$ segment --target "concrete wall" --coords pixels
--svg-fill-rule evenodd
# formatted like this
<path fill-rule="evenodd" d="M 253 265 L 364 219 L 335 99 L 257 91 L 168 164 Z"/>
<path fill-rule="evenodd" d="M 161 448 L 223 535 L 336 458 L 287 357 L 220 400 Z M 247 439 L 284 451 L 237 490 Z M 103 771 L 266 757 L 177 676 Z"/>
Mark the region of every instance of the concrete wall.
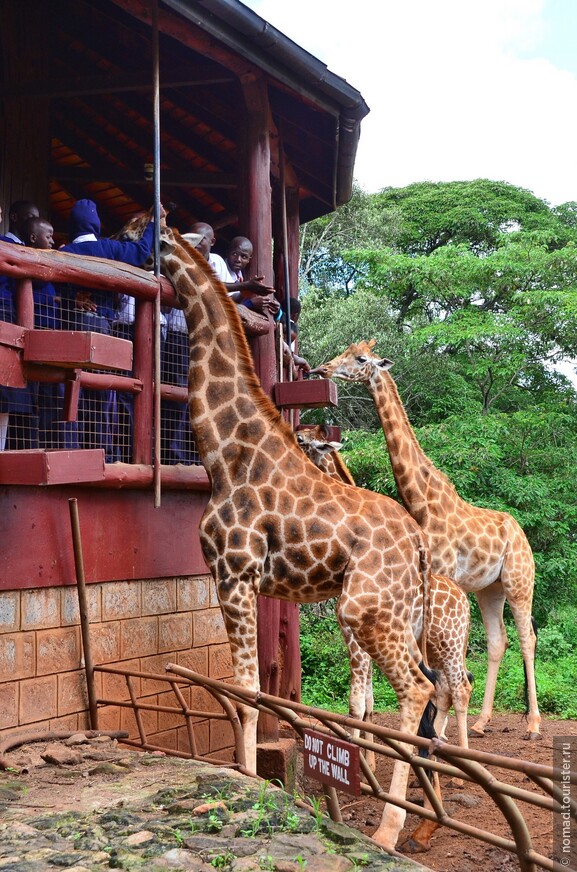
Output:
<path fill-rule="evenodd" d="M 93 665 L 103 664 L 164 675 L 164 664 L 173 662 L 213 678 L 228 680 L 232 675 L 230 651 L 213 581 L 208 575 L 95 583 L 87 586 Z M 43 729 L 75 730 L 88 727 L 87 699 L 76 587 L 70 586 L 0 591 L 0 738 L 15 731 Z M 168 748 L 189 750 L 183 718 L 161 712 L 145 712 L 143 716 L 149 742 Z M 194 729 L 199 752 L 231 759 L 232 734 L 227 721 L 207 720 Z M 108 706 L 99 710 L 99 728 L 108 730 L 125 729 L 136 738 L 138 734 L 132 709 Z M 177 706 L 175 695 L 160 682 L 137 678 L 134 685 L 138 698 L 162 705 Z M 124 677 L 95 673 L 96 694 L 103 698 L 130 699 Z M 185 688 L 184 695 L 191 708 L 207 711 L 220 710 L 210 695 L 201 688 Z"/>

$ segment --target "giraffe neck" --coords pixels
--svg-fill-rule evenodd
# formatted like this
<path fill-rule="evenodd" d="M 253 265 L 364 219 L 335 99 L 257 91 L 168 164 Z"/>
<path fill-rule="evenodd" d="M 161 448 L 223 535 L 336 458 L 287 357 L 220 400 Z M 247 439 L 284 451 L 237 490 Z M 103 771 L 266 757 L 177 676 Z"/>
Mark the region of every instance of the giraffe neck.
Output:
<path fill-rule="evenodd" d="M 176 249 L 163 257 L 164 270 L 171 280 L 184 312 L 189 334 L 190 352 L 188 382 L 191 425 L 202 461 L 211 479 L 218 468 L 227 467 L 229 481 L 234 479 L 234 469 L 245 479 L 255 446 L 271 433 L 274 441 L 294 443 L 295 455 L 300 455 L 293 435 L 270 400 L 265 395 L 256 376 L 250 352 L 235 305 L 228 297 L 224 287 L 213 274 L 205 259 L 190 247 L 177 244 Z M 276 445 L 269 450 L 282 451 L 282 445 Z"/>
<path fill-rule="evenodd" d="M 325 463 L 321 468 L 329 475 L 334 478 L 339 479 L 346 484 L 349 484 L 355 486 L 356 484 L 348 468 L 342 458 L 339 452 L 332 452 L 324 458 Z"/>
<path fill-rule="evenodd" d="M 371 377 L 368 386 L 373 396 L 388 448 L 393 472 L 399 496 L 410 513 L 415 517 L 427 506 L 433 492 L 437 498 L 440 492 L 454 494 L 455 501 L 459 499 L 456 491 L 445 475 L 438 470 L 422 449 L 410 423 L 395 382 L 388 372 L 378 371 Z"/>

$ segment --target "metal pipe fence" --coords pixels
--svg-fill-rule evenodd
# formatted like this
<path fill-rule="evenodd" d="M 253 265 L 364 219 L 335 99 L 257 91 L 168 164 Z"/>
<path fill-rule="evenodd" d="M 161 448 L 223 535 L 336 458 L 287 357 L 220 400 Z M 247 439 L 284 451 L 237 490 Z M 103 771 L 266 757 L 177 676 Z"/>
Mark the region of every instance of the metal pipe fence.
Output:
<path fill-rule="evenodd" d="M 199 754 L 194 736 L 195 725 L 209 718 L 227 719 L 232 727 L 236 759 L 235 767 L 245 774 L 254 775 L 246 770 L 242 729 L 236 706 L 249 706 L 273 716 L 285 723 L 302 739 L 304 730 L 309 729 L 352 743 L 393 760 L 403 759 L 409 762 L 431 806 L 425 808 L 407 799 L 391 796 L 382 785 L 361 754 L 361 794 L 397 805 L 411 813 L 510 853 L 516 857 L 522 872 L 535 872 L 537 868 L 558 872 L 577 872 L 577 867 L 544 855 L 533 847 L 531 833 L 521 809 L 523 803 L 549 811 L 553 817 L 568 813 L 574 825 L 577 820 L 577 803 L 563 795 L 562 786 L 577 785 L 577 773 L 524 760 L 453 745 L 438 739 L 430 740 L 325 710 L 308 706 L 212 679 L 174 664 L 166 664 L 166 675 L 137 672 L 114 667 L 96 666 L 93 671 L 124 676 L 129 690 L 130 700 L 97 699 L 98 705 L 114 705 L 134 709 L 140 741 L 130 740 L 126 743 L 150 750 L 165 750 L 167 754 L 205 760 L 212 758 Z M 434 770 L 443 775 L 478 785 L 494 805 L 497 819 L 504 819 L 512 837 L 466 823 L 451 814 L 434 792 L 425 770 Z M 162 748 L 149 742 L 141 715 L 142 711 L 168 712 L 184 717 L 191 752 Z M 176 706 L 155 705 L 137 699 L 132 681 L 135 677 L 165 682 L 175 694 Z M 219 712 L 198 711 L 188 707 L 182 693 L 182 686 L 200 686 L 215 699 L 221 708 Z M 341 821 L 339 798 L 334 787 L 323 786 L 328 812 L 332 820 Z M 506 771 L 520 773 L 530 782 L 530 787 L 522 788 L 506 781 Z M 363 731 L 365 738 L 353 737 L 354 730 Z M 413 751 L 407 751 L 405 745 L 412 746 Z M 221 766 L 224 761 L 212 760 Z"/>

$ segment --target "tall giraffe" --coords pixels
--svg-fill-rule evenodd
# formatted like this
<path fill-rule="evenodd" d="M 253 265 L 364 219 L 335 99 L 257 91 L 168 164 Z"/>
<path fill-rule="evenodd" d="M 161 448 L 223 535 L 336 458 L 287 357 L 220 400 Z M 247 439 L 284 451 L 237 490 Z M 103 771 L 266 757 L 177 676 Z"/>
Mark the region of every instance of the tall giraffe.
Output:
<path fill-rule="evenodd" d="M 236 308 L 204 259 L 173 230 L 161 228 L 161 269 L 171 280 L 188 325 L 190 349 L 189 384 L 189 411 L 196 443 L 211 484 L 211 495 L 199 527 L 203 555 L 214 578 L 231 648 L 235 682 L 255 692 L 259 687 L 257 644 L 257 596 L 262 595 L 298 602 L 316 602 L 338 595 L 338 613 L 360 645 L 386 674 L 399 700 L 401 730 L 415 734 L 423 712 L 435 689 L 420 668 L 421 656 L 416 642 L 426 608 L 430 560 L 421 530 L 400 505 L 384 496 L 346 486 L 325 476 L 298 448 L 295 436 L 259 385 Z M 404 809 L 387 802 L 374 839 L 386 848 L 393 850 L 407 814 Z M 248 707 L 241 711 L 248 769 L 256 770 L 256 710 Z M 410 766 L 400 759 L 395 762 L 389 793 L 394 797 L 405 798 Z M 138 216 L 124 228 L 123 238 L 139 238 L 147 216 Z"/>
<path fill-rule="evenodd" d="M 458 742 L 462 747 L 468 748 L 467 721 L 467 711 L 471 693 L 470 676 L 465 667 L 465 660 L 470 624 L 470 610 L 467 595 L 448 577 L 432 574 L 430 588 L 431 616 L 428 628 L 427 645 L 428 662 L 437 674 L 435 701 L 437 708 L 434 726 L 437 735 L 444 736 L 449 710 L 452 703 L 456 714 Z M 341 443 L 327 441 L 326 432 L 321 424 L 311 428 L 301 428 L 297 433 L 297 442 L 313 463 L 327 474 L 355 486 L 354 479 L 339 452 Z M 370 658 L 361 650 L 347 628 L 341 627 L 348 648 L 351 665 L 351 683 L 350 712 L 356 719 L 371 719 L 373 708 Z"/>
<path fill-rule="evenodd" d="M 394 381 L 388 372 L 392 365 L 391 361 L 373 354 L 374 340 L 351 345 L 341 354 L 313 371 L 323 377 L 362 382 L 372 394 L 385 436 L 399 497 L 426 534 L 431 553 L 432 571 L 449 576 L 465 591 L 474 593 L 478 601 L 488 641 L 488 669 L 482 708 L 478 719 L 471 729 L 472 733 L 482 736 L 491 718 L 498 670 L 507 646 L 507 639 L 503 618 L 504 601 L 508 600 L 517 628 L 525 669 L 528 703 L 527 738 L 540 738 L 540 717 L 537 700 L 534 665 L 536 641 L 531 614 L 535 571 L 532 550 L 521 527 L 510 514 L 471 505 L 461 498 L 447 477 L 434 466 L 417 441 Z"/>

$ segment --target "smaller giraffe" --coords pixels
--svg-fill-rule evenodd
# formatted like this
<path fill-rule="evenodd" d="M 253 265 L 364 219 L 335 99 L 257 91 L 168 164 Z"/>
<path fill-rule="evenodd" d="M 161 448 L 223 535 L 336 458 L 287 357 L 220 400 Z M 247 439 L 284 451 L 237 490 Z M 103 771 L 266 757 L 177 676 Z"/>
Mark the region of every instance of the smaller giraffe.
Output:
<path fill-rule="evenodd" d="M 418 443 L 394 381 L 388 371 L 394 363 L 374 354 L 375 339 L 350 345 L 342 354 L 311 371 L 325 378 L 333 377 L 364 384 L 373 397 L 383 430 L 400 499 L 426 535 L 431 553 L 433 573 L 441 573 L 453 579 L 464 591 L 473 593 L 478 601 L 488 641 L 488 666 L 483 705 L 478 719 L 470 731 L 475 735 L 483 735 L 491 718 L 498 670 L 508 643 L 503 618 L 504 602 L 508 601 L 517 627 L 524 664 L 528 714 L 527 739 L 540 739 L 540 720 L 535 675 L 536 636 L 531 615 L 535 570 L 531 547 L 520 525 L 510 514 L 475 506 L 462 499 L 446 475 L 436 468 Z"/>
<path fill-rule="evenodd" d="M 436 698 L 437 714 L 433 725 L 437 735 L 444 737 L 449 711 L 452 703 L 456 713 L 458 742 L 464 748 L 468 748 L 467 713 L 471 692 L 470 674 L 465 668 L 465 659 L 470 623 L 470 610 L 467 596 L 451 579 L 440 575 L 431 575 L 431 613 L 428 630 L 427 651 L 429 664 L 437 673 Z M 349 652 L 351 671 L 350 713 L 358 719 L 371 720 L 373 708 L 373 697 L 371 683 L 371 662 L 369 657 L 360 649 L 350 631 L 340 624 Z M 297 433 L 297 441 L 307 456 L 326 474 L 355 486 L 354 480 L 339 452 L 342 444 L 328 441 L 322 424 L 312 428 L 302 428 Z"/>

